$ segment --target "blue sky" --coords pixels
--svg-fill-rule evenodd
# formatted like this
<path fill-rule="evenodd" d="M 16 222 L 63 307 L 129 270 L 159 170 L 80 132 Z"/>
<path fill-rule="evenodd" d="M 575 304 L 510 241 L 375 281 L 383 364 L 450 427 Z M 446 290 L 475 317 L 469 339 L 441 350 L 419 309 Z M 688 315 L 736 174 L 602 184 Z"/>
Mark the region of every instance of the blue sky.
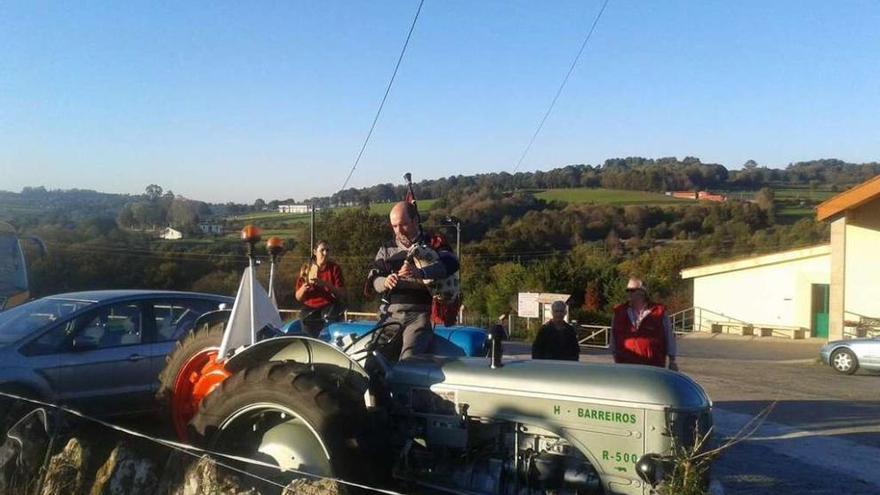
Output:
<path fill-rule="evenodd" d="M 189 197 L 213 201 L 296 198 L 332 193 L 340 187 L 361 146 L 418 4 L 418 0 L 322 2 L 47 2 L 26 0 L 0 3 L 0 189 L 18 191 L 23 185 L 138 193 L 152 182 Z M 798 160 L 832 157 L 858 162 L 880 160 L 880 1 L 846 1 L 612 0 L 548 122 L 520 169 L 547 169 L 572 163 L 597 163 L 616 156 L 691 156 L 737 168 L 749 158 L 776 168 Z M 416 179 L 494 171 L 511 171 L 547 107 L 602 0 L 554 1 L 427 0 L 378 127 L 350 184 L 357 187 L 399 180 L 404 172 L 412 171 Z"/>

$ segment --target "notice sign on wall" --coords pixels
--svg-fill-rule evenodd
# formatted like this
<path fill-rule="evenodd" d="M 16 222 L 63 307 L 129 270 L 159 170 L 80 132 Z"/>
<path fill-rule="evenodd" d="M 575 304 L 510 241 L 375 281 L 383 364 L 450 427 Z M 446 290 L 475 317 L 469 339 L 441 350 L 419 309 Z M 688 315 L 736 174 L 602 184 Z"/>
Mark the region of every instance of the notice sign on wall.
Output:
<path fill-rule="evenodd" d="M 519 317 L 530 318 L 542 318 L 542 305 L 547 305 L 546 316 L 549 317 L 549 306 L 556 301 L 565 301 L 569 299 L 570 295 L 566 294 L 550 293 L 534 293 L 520 292 L 518 295 L 518 306 L 517 313 Z"/>
<path fill-rule="evenodd" d="M 540 293 L 532 293 L 520 292 L 518 295 L 518 303 L 517 312 L 518 316 L 528 318 L 539 318 L 539 309 L 540 305 L 539 300 Z"/>

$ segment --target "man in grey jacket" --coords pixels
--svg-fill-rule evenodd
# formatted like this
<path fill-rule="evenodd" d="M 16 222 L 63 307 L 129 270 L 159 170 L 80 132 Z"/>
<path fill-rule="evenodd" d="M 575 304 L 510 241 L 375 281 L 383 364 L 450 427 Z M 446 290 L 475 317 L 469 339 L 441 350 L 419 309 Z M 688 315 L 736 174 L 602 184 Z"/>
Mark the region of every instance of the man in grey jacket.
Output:
<path fill-rule="evenodd" d="M 416 219 L 416 210 L 409 202 L 399 202 L 392 208 L 389 217 L 395 239 L 381 247 L 376 255 L 372 281 L 373 290 L 382 295 L 390 315 L 389 320 L 400 322 L 403 326 L 402 346 L 400 360 L 416 354 L 430 353 L 432 347 L 433 331 L 431 321 L 432 293 L 422 280 L 427 279 L 441 279 L 453 274 L 459 269 L 458 260 L 446 244 L 435 237 L 422 233 Z M 418 268 L 407 258 L 409 250 L 414 244 L 425 244 L 436 250 L 439 258 L 436 262 Z"/>

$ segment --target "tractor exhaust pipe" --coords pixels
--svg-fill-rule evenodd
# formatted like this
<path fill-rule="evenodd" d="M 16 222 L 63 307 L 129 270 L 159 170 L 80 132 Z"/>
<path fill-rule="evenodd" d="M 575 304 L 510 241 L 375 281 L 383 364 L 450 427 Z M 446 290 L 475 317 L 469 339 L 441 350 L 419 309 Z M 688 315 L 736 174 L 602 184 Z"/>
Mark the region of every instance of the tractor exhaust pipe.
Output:
<path fill-rule="evenodd" d="M 502 345 L 504 338 L 504 330 L 501 324 L 497 324 L 489 331 L 487 340 L 489 348 L 490 366 L 493 369 L 497 369 L 503 366 L 502 362 L 503 354 L 503 349 Z"/>
<path fill-rule="evenodd" d="M 275 301 L 274 281 L 275 277 L 276 266 L 280 257 L 283 254 L 284 250 L 283 240 L 278 237 L 270 237 L 267 242 L 267 250 L 270 256 L 270 267 L 269 282 L 268 295 L 271 300 Z"/>

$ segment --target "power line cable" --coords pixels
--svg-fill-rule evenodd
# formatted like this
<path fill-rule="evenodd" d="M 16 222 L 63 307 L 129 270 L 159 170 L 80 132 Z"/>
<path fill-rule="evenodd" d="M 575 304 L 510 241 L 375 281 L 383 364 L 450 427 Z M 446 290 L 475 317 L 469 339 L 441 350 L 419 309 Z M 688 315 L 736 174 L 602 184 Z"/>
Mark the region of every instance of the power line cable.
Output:
<path fill-rule="evenodd" d="M 544 115 L 513 170 L 516 173 L 531 148 L 553 109 L 564 88 L 594 32 L 596 27 L 610 0 L 604 0 L 603 4 L 585 37 L 576 56 L 572 62 L 550 105 Z"/>
<path fill-rule="evenodd" d="M 421 10 L 425 0 L 420 0 L 419 5 L 414 17 L 405 41 L 392 74 L 373 120 L 366 137 L 353 165 L 344 182 L 339 191 L 343 191 L 346 187 L 361 159 L 371 137 L 387 99 L 406 51 Z"/>

